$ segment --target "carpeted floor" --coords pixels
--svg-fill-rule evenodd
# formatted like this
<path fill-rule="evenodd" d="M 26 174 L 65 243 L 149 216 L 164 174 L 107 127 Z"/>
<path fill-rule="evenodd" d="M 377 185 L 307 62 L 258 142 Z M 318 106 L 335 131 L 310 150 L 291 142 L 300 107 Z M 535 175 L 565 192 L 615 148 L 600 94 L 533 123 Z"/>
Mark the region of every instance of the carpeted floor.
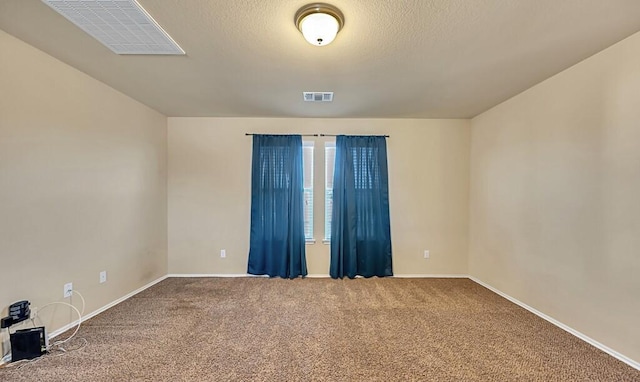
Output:
<path fill-rule="evenodd" d="M 57 357 L 48 355 L 29 365 L 0 369 L 0 381 L 396 381 L 640 381 L 640 372 L 606 354 L 467 279 L 357 279 L 353 280 L 303 279 L 290 280 L 257 278 L 169 278 L 84 323 L 78 335 L 89 342 L 82 349 Z"/>

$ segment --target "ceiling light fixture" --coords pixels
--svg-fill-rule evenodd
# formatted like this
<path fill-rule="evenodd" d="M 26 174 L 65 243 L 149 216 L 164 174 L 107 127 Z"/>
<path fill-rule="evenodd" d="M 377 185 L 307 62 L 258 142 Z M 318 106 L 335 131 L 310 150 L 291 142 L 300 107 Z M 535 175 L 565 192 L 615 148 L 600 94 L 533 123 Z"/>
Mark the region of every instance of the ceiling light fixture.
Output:
<path fill-rule="evenodd" d="M 295 19 L 295 25 L 302 33 L 305 39 L 311 44 L 317 46 L 322 46 L 330 44 L 344 25 L 344 17 L 341 11 L 337 8 L 329 4 L 323 3 L 313 3 L 302 7 L 296 12 Z"/>

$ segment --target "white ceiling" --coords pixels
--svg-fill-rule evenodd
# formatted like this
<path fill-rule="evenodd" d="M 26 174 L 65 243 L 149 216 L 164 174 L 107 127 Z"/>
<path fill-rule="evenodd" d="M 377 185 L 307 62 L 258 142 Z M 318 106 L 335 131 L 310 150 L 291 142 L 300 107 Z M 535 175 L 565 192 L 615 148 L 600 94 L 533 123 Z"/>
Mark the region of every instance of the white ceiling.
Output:
<path fill-rule="evenodd" d="M 640 30 L 640 0 L 329 0 L 345 14 L 345 26 L 331 45 L 316 48 L 307 43 L 295 27 L 293 19 L 296 10 L 312 1 L 300 0 L 138 0 L 141 4 L 186 52 L 186 56 L 120 56 L 113 53 L 38 0 L 0 0 L 0 29 L 11 34 L 168 116 L 265 117 L 416 118 L 470 118 L 626 37 Z M 302 91 L 334 91 L 333 103 L 303 102 Z"/>

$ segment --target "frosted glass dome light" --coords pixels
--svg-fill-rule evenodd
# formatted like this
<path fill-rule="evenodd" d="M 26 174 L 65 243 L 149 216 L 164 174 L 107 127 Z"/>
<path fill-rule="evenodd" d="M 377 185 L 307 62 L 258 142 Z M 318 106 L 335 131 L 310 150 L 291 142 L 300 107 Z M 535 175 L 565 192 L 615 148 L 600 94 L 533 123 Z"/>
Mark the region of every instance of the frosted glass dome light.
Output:
<path fill-rule="evenodd" d="M 310 4 L 301 8 L 296 14 L 295 19 L 296 26 L 302 33 L 307 42 L 316 46 L 322 46 L 330 44 L 334 40 L 344 23 L 344 18 L 340 10 L 328 4 L 320 3 Z"/>

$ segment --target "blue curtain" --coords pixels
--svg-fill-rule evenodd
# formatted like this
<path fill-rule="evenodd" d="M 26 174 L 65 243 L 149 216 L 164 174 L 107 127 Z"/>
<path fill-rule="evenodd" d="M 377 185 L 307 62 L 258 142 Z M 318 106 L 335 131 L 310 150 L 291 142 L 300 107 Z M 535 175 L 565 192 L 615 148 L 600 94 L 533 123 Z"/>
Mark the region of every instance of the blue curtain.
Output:
<path fill-rule="evenodd" d="M 387 155 L 385 137 L 377 136 L 341 136 L 336 139 L 335 165 L 334 172 L 332 221 L 331 232 L 331 251 L 330 274 L 332 278 L 354 277 L 358 275 L 366 277 L 379 276 L 393 276 L 392 263 L 389 206 Z"/>
<path fill-rule="evenodd" d="M 271 277 L 294 278 L 307 275 L 305 248 L 303 209 L 303 153 L 301 136 L 253 135 L 251 217 L 250 246 L 248 265 L 248 274 L 267 275 Z"/>

